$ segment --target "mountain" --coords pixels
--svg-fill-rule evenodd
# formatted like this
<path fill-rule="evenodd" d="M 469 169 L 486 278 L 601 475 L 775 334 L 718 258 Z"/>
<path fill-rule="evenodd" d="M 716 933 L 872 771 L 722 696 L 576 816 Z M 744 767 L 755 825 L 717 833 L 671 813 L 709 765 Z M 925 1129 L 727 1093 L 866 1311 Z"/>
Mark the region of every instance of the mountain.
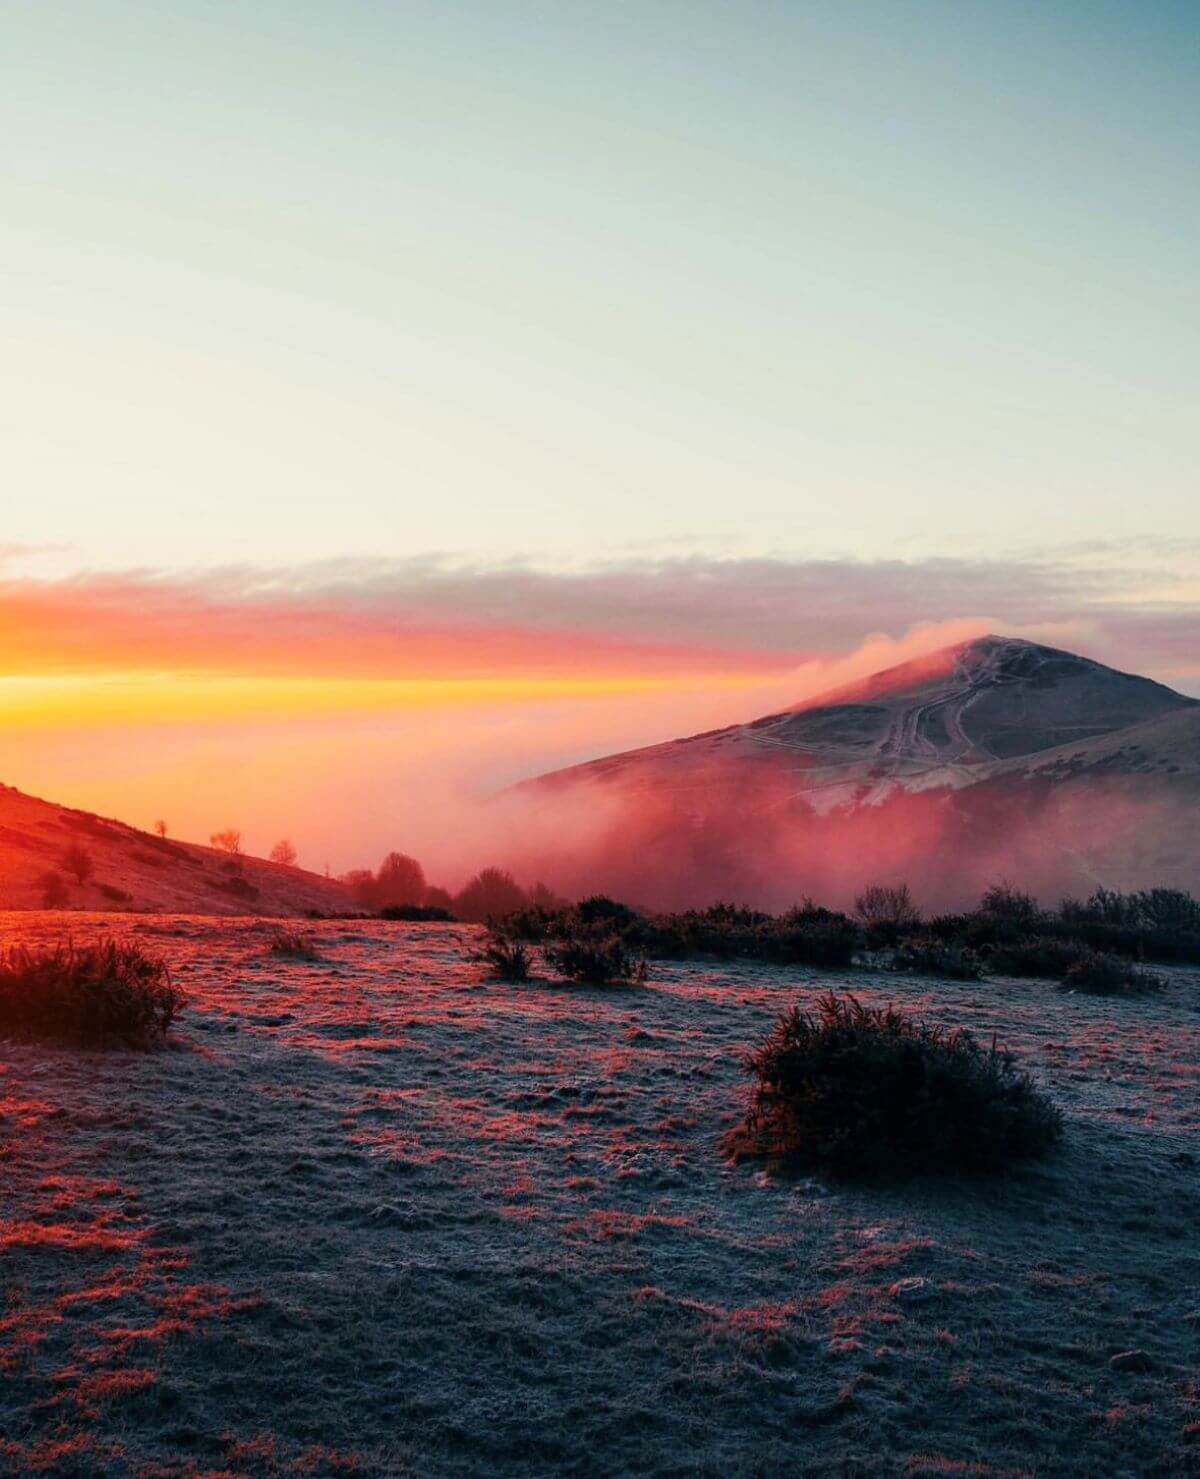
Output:
<path fill-rule="evenodd" d="M 334 912 L 350 907 L 346 890 L 337 882 L 306 871 L 248 857 L 231 858 L 227 853 L 142 832 L 125 824 L 29 797 L 10 787 L 0 786 L 0 909 L 27 909 L 43 907 L 46 874 L 55 874 L 63 881 L 66 908 L 241 915 L 298 915 L 310 910 Z M 68 869 L 68 852 L 85 852 L 91 863 L 92 873 L 80 884 Z"/>
<path fill-rule="evenodd" d="M 810 884 L 844 893 L 887 867 L 925 879 L 935 896 L 951 903 L 988 872 L 1013 869 L 1052 890 L 1165 882 L 1200 883 L 1200 865 L 1187 833 L 1200 793 L 1200 702 L 1140 676 L 1125 674 L 1077 655 L 1019 639 L 989 636 L 953 646 L 751 722 L 583 764 L 524 783 L 517 791 L 537 812 L 552 807 L 588 836 L 606 878 L 621 848 L 654 860 L 655 878 L 631 878 L 628 855 L 619 869 L 627 885 L 678 897 L 714 883 L 779 900 Z M 601 841 L 588 814 L 608 817 Z"/>

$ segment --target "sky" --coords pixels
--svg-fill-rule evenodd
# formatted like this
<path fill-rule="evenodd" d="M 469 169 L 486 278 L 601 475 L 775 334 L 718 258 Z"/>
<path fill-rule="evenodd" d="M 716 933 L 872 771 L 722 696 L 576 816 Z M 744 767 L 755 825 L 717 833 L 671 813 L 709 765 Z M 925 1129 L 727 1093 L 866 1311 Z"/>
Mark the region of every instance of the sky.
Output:
<path fill-rule="evenodd" d="M 256 848 L 292 831 L 306 860 L 344 868 L 406 841 L 435 855 L 462 800 L 554 764 L 743 718 L 804 696 L 830 677 L 987 629 L 1041 637 L 1200 693 L 1200 499 L 1197 495 L 1200 13 L 1192 3 L 708 0 L 269 3 L 8 0 L 0 49 L 0 780 L 144 824 L 170 809 L 180 836 L 239 822 Z"/>

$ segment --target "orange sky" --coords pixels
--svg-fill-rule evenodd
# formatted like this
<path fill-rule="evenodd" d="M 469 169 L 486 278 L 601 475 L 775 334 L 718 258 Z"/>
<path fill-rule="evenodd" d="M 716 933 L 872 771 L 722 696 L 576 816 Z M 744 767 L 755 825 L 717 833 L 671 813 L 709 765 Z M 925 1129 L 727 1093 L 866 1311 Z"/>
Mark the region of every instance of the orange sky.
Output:
<path fill-rule="evenodd" d="M 524 776 L 596 756 L 752 718 L 936 647 L 996 628 L 1035 637 L 1137 668 L 1167 680 L 1192 651 L 1189 608 L 1178 616 L 1123 599 L 1119 586 L 1104 606 L 1055 571 L 1043 578 L 1004 567 L 959 568 L 951 562 L 859 568 L 850 564 L 681 560 L 570 572 L 365 563 L 268 572 L 233 568 L 188 577 L 148 571 L 0 580 L 0 780 L 37 795 L 148 825 L 165 815 L 176 835 L 202 839 L 219 826 L 238 825 L 255 852 L 290 833 L 308 862 L 340 871 L 399 847 L 417 852 L 443 876 L 486 854 L 488 838 L 477 833 L 476 799 Z M 934 618 L 914 626 L 906 619 L 915 607 Z M 961 615 L 973 591 L 981 615 Z"/>

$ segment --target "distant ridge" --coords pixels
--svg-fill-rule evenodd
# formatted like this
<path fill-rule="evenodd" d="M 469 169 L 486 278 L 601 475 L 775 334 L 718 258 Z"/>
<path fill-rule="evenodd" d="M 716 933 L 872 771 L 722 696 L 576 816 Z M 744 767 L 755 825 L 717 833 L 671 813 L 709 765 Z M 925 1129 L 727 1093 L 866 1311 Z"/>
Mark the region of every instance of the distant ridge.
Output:
<path fill-rule="evenodd" d="M 882 867 L 882 857 L 950 879 L 1005 864 L 997 849 L 1020 836 L 1020 867 L 1042 871 L 1052 889 L 1170 881 L 1200 888 L 1200 854 L 1191 835 L 1200 803 L 1200 702 L 1149 679 L 1031 641 L 992 634 L 947 647 L 745 723 L 584 763 L 525 782 L 516 792 L 545 815 L 602 806 L 630 832 L 648 829 L 634 819 L 659 813 L 661 834 L 638 844 L 646 858 L 659 850 L 658 874 L 703 874 L 718 853 L 730 888 L 796 890 L 818 869 L 845 879 Z M 688 840 L 689 858 L 681 863 L 666 841 L 669 830 Z M 863 844 L 868 825 L 897 831 L 880 843 Z M 858 859 L 842 856 L 851 845 L 861 850 Z"/>

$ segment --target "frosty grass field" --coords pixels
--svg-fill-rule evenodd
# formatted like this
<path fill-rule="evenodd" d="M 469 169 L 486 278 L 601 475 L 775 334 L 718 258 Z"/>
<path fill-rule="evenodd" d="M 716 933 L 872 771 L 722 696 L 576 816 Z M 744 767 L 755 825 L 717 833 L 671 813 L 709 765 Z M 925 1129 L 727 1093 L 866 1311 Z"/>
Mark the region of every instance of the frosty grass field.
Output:
<path fill-rule="evenodd" d="M 269 956 L 270 923 L 199 918 L 72 916 L 77 942 L 114 932 L 164 954 L 191 999 L 167 1052 L 102 1054 L 0 1043 L 0 1472 L 111 1475 L 407 1474 L 1179 1474 L 1200 1472 L 1200 1092 L 1200 973 L 1171 969 L 1164 994 L 1132 1001 L 1066 995 L 1041 981 L 956 982 L 739 964 L 659 963 L 644 988 L 591 989 L 540 980 L 518 987 L 481 979 L 472 927 L 322 921 L 307 928 L 321 956 L 315 964 Z M 782 1008 L 833 986 L 974 1030 L 1014 1048 L 1067 1114 L 1066 1144 L 1049 1162 L 996 1180 L 866 1187 L 781 1179 L 721 1159 L 719 1138 L 741 1115 L 747 1087 L 739 1062 Z M 7 915 L 3 937 L 46 942 L 62 935 L 62 916 Z"/>

